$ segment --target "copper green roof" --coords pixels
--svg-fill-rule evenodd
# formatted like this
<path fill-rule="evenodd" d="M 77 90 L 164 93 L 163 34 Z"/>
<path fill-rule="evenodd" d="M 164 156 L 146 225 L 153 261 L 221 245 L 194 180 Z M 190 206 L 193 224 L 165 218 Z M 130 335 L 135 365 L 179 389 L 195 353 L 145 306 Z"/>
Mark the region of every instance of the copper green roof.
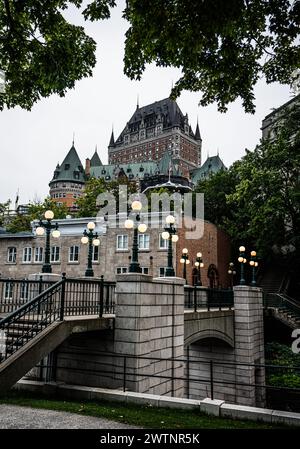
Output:
<path fill-rule="evenodd" d="M 68 181 L 81 183 L 85 183 L 85 176 L 84 169 L 74 145 L 73 144 L 67 155 L 60 166 L 58 164 L 54 172 L 53 178 L 50 183 L 50 184 L 57 181 Z"/>
<path fill-rule="evenodd" d="M 91 167 L 100 166 L 102 166 L 103 165 L 97 152 L 97 150 L 96 150 L 90 161 L 90 163 Z"/>
<path fill-rule="evenodd" d="M 201 167 L 194 170 L 191 175 L 191 178 L 194 184 L 201 180 L 206 179 L 211 175 L 221 170 L 226 170 L 226 167 L 223 162 L 220 158 L 218 154 L 217 156 L 208 157 L 207 159 Z"/>

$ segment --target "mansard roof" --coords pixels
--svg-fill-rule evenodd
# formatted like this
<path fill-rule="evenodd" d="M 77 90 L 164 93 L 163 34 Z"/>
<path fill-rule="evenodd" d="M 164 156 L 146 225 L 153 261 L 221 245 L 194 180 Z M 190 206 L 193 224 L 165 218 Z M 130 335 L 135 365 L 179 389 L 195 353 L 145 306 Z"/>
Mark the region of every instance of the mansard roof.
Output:
<path fill-rule="evenodd" d="M 143 162 L 124 164 L 111 164 L 99 166 L 91 167 L 91 177 L 102 178 L 108 180 L 113 180 L 125 174 L 128 179 L 140 179 L 144 178 L 145 174 L 150 176 L 161 172 L 157 163 L 153 161 L 149 161 L 147 162 Z"/>
<path fill-rule="evenodd" d="M 84 183 L 85 181 L 84 169 L 77 152 L 73 144 L 71 148 L 63 161 L 61 165 L 58 164 L 54 172 L 53 178 L 50 183 L 58 181 L 64 181 L 79 182 Z"/>
<path fill-rule="evenodd" d="M 157 124 L 162 123 L 164 129 L 175 127 L 179 127 L 184 131 L 185 124 L 188 124 L 188 117 L 182 113 L 177 103 L 169 98 L 164 99 L 142 107 L 137 107 L 134 113 L 118 138 L 114 143 L 117 146 L 123 143 L 124 134 L 137 132 L 141 124 L 145 129 L 154 128 Z M 196 138 L 191 128 L 189 128 L 189 135 L 194 138 Z"/>
<path fill-rule="evenodd" d="M 192 180 L 195 184 L 199 181 L 207 178 L 211 175 L 221 170 L 225 170 L 227 169 L 225 165 L 219 156 L 220 155 L 215 155 L 217 156 L 208 157 L 204 163 L 201 167 L 196 169 L 192 172 L 191 177 Z"/>

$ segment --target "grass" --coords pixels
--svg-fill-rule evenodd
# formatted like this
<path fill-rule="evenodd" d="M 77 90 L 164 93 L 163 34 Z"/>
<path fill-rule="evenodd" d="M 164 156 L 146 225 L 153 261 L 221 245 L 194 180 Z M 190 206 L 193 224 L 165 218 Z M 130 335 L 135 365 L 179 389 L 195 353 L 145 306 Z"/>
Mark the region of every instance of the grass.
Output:
<path fill-rule="evenodd" d="M 11 392 L 8 396 L 0 397 L 0 403 L 14 405 L 74 413 L 87 416 L 91 416 L 105 418 L 110 420 L 146 428 L 167 429 L 259 429 L 283 428 L 283 426 L 269 424 L 251 421 L 246 421 L 212 417 L 197 411 L 188 411 L 164 408 L 158 408 L 150 406 L 139 406 L 131 404 L 124 405 L 120 403 L 104 402 L 80 402 L 61 399 L 44 398 L 30 393 Z"/>

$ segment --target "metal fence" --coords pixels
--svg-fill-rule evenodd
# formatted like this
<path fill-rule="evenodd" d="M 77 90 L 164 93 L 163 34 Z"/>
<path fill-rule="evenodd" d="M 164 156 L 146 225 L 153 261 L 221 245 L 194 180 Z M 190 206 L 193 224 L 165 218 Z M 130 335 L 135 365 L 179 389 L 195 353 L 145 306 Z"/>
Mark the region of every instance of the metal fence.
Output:
<path fill-rule="evenodd" d="M 193 309 L 196 311 L 200 309 L 205 309 L 209 310 L 213 308 L 221 309 L 223 308 L 227 308 L 231 309 L 234 305 L 233 290 L 229 289 L 215 289 L 207 288 L 196 286 L 189 286 L 185 285 L 184 288 L 184 303 L 185 309 Z"/>

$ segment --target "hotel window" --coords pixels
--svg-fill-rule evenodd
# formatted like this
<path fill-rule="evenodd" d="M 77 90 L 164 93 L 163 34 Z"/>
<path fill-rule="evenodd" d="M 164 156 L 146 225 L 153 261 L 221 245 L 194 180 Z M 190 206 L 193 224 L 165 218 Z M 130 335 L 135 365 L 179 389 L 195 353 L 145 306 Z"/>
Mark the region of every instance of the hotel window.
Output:
<path fill-rule="evenodd" d="M 149 268 L 147 267 L 141 267 L 141 270 L 142 274 L 149 274 Z"/>
<path fill-rule="evenodd" d="M 36 247 L 35 249 L 34 258 L 34 262 L 37 263 L 42 263 L 43 261 L 43 248 L 41 247 Z"/>
<path fill-rule="evenodd" d="M 127 250 L 128 248 L 128 236 L 126 235 L 118 235 L 117 238 L 117 250 Z"/>
<path fill-rule="evenodd" d="M 94 262 L 98 262 L 99 260 L 99 246 L 93 246 L 92 261 Z"/>
<path fill-rule="evenodd" d="M 13 290 L 14 286 L 13 282 L 6 282 L 5 284 L 4 299 L 12 299 L 13 297 Z"/>
<path fill-rule="evenodd" d="M 159 234 L 159 248 L 162 249 L 168 249 L 168 240 L 164 240 L 162 237 L 162 234 Z"/>
<path fill-rule="evenodd" d="M 28 282 L 25 281 L 21 283 L 20 295 L 20 299 L 27 300 L 28 300 L 29 296 L 29 286 Z"/>
<path fill-rule="evenodd" d="M 79 246 L 75 245 L 74 245 L 69 248 L 69 262 L 78 262 L 79 260 Z"/>
<path fill-rule="evenodd" d="M 117 267 L 116 270 L 116 274 L 123 274 L 127 273 L 128 269 L 127 267 Z"/>
<path fill-rule="evenodd" d="M 51 248 L 50 259 L 51 263 L 59 262 L 60 260 L 60 247 L 58 246 L 52 246 Z"/>
<path fill-rule="evenodd" d="M 25 247 L 23 250 L 23 263 L 31 263 L 32 261 L 32 248 L 30 247 Z"/>
<path fill-rule="evenodd" d="M 150 239 L 150 235 L 148 234 L 139 234 L 138 237 L 138 245 L 140 250 L 148 250 L 149 248 Z"/>
<path fill-rule="evenodd" d="M 165 272 L 166 268 L 164 267 L 160 267 L 159 270 L 159 277 L 165 277 Z"/>
<path fill-rule="evenodd" d="M 16 257 L 17 251 L 16 247 L 9 247 L 7 251 L 7 262 L 10 263 L 14 263 L 15 265 L 16 261 Z"/>

